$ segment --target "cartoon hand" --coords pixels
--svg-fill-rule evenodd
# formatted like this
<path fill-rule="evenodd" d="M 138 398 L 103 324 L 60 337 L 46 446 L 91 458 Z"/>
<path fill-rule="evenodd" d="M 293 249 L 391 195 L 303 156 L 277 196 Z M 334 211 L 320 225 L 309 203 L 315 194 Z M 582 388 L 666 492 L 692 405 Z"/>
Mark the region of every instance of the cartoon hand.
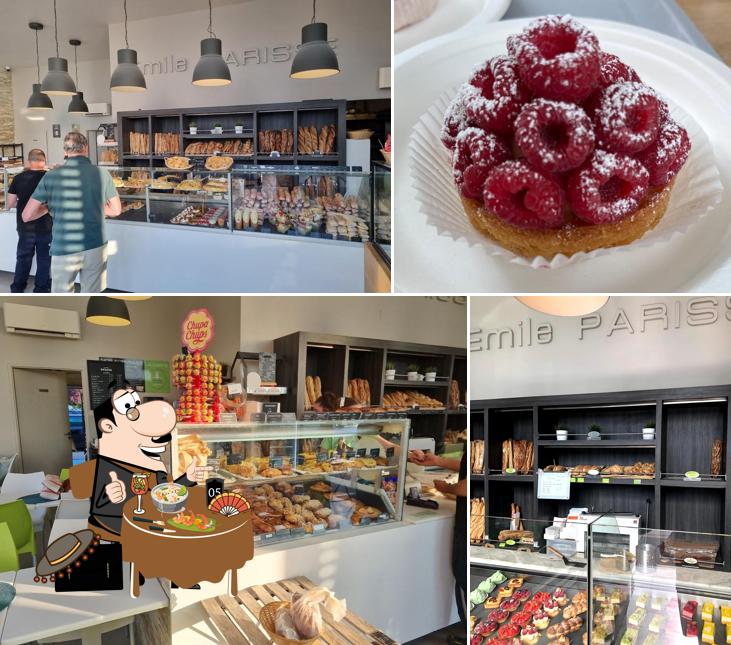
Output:
<path fill-rule="evenodd" d="M 187 478 L 191 481 L 198 481 L 198 478 L 202 475 L 203 471 L 199 467 L 199 460 L 198 456 L 193 456 L 193 460 L 186 470 L 186 474 Z"/>
<path fill-rule="evenodd" d="M 105 486 L 105 492 L 110 501 L 115 504 L 123 502 L 126 497 L 126 489 L 123 482 L 119 481 L 116 472 L 112 471 L 110 475 L 111 482 Z"/>

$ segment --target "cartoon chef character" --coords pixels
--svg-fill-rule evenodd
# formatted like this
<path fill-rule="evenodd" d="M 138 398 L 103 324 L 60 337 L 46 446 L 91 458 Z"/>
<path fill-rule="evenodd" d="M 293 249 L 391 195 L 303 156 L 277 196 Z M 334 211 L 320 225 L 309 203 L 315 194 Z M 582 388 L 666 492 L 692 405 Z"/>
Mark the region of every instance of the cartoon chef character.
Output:
<path fill-rule="evenodd" d="M 167 469 L 161 458 L 171 440 L 176 423 L 175 409 L 166 401 L 149 401 L 142 404 L 138 393 L 127 383 L 122 387 L 115 389 L 110 398 L 93 409 L 98 441 L 98 450 L 93 493 L 90 510 L 89 524 L 118 536 L 121 530 L 123 505 L 131 491 L 132 474 L 137 473 L 147 473 L 149 477 L 149 489 L 167 480 Z M 197 457 L 188 467 L 185 474 L 174 481 L 189 486 L 194 486 L 199 467 Z"/>

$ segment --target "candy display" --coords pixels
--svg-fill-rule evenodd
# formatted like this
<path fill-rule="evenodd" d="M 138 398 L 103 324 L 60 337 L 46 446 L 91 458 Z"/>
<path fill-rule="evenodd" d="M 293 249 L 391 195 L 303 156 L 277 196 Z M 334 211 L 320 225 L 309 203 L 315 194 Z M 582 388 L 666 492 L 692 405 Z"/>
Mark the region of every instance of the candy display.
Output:
<path fill-rule="evenodd" d="M 172 359 L 173 378 L 173 384 L 182 391 L 176 406 L 177 422 L 204 423 L 218 422 L 221 407 L 219 397 L 219 388 L 222 378 L 222 367 L 212 356 L 196 352 L 188 355 L 179 354 Z"/>

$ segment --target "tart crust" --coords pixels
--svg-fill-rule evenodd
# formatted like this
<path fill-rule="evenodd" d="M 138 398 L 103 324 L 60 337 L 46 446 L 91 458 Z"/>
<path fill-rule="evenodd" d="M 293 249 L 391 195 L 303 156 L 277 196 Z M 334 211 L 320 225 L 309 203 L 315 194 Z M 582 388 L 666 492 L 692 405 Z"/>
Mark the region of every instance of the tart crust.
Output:
<path fill-rule="evenodd" d="M 648 231 L 654 228 L 666 212 L 675 180 L 674 178 L 670 183 L 661 188 L 650 189 L 639 208 L 616 223 L 598 224 L 586 224 L 571 215 L 571 220 L 558 229 L 529 229 L 515 226 L 506 222 L 490 211 L 486 210 L 479 201 L 461 197 L 463 206 L 472 224 L 479 232 L 516 254 L 528 258 L 543 256 L 549 260 L 559 253 L 569 256 L 579 252 L 588 252 L 600 248 L 606 248 L 626 245 L 640 238 Z"/>

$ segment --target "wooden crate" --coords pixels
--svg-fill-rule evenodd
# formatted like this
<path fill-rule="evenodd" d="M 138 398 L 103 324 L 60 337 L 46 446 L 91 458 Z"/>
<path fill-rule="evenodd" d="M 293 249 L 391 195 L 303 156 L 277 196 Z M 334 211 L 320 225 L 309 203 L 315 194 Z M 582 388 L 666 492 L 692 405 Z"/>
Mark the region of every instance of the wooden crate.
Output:
<path fill-rule="evenodd" d="M 228 645 L 271 645 L 272 641 L 259 624 L 258 617 L 260 609 L 266 604 L 276 601 L 290 601 L 292 594 L 296 592 L 302 592 L 315 586 L 307 577 L 298 577 L 262 585 L 256 585 L 240 591 L 235 598 L 226 594 L 202 601 L 202 605 Z M 348 610 L 344 619 L 338 622 L 334 621 L 328 611 L 323 611 L 324 632 L 316 643 L 320 645 L 340 645 L 345 643 L 355 645 L 396 645 L 396 642 L 353 612 Z"/>

